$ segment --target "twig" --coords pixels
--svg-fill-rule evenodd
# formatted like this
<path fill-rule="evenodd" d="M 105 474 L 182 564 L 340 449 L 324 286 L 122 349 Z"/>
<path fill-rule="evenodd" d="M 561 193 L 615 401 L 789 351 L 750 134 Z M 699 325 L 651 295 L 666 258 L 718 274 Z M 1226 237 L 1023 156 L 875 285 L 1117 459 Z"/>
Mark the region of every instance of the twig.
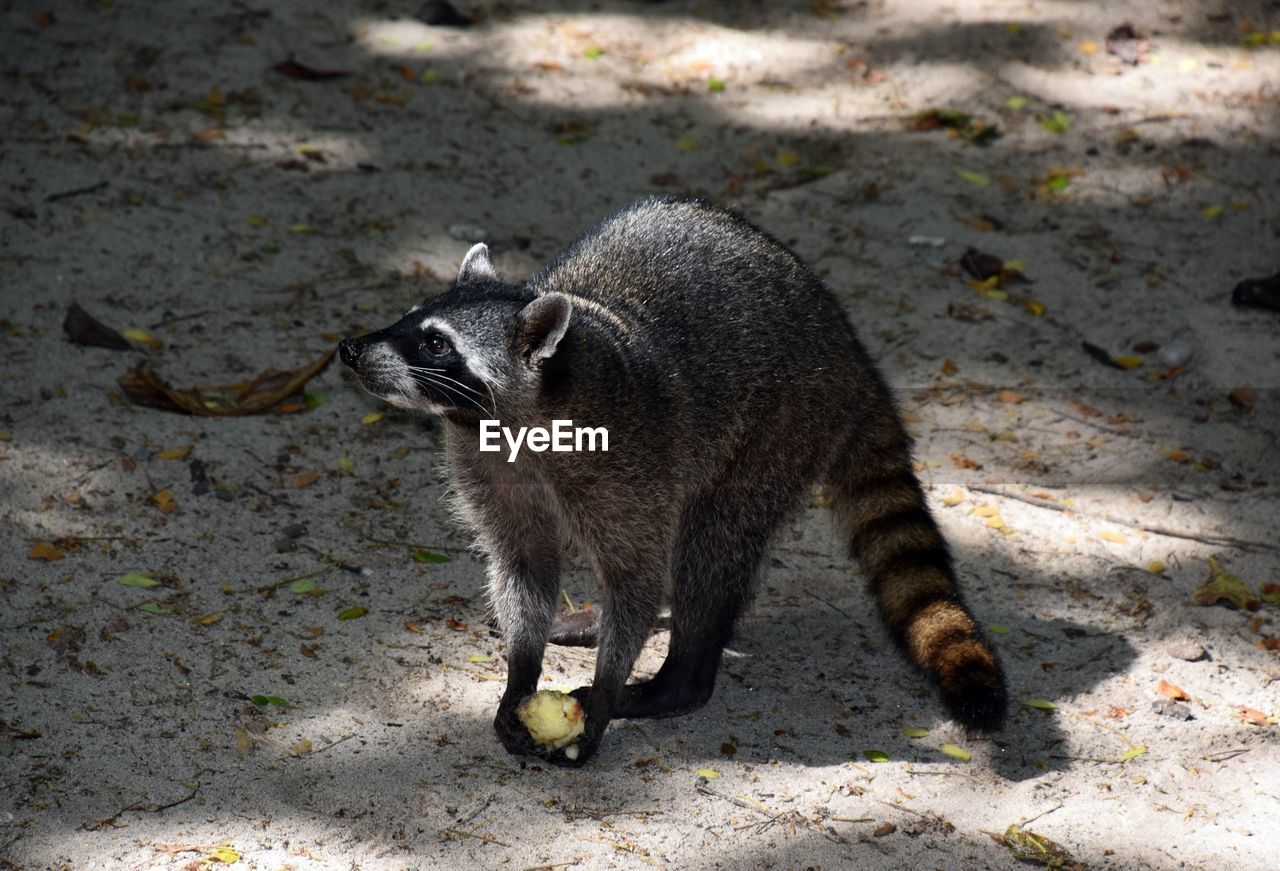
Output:
<path fill-rule="evenodd" d="M 577 857 L 571 860 L 563 862 L 525 867 L 522 871 L 553 871 L 556 869 L 570 867 L 579 863 L 585 857 Z"/>
<path fill-rule="evenodd" d="M 340 738 L 313 752 L 308 755 L 315 756 L 327 751 L 355 737 L 353 733 Z"/>
<path fill-rule="evenodd" d="M 493 801 L 497 794 L 490 794 L 481 801 L 474 809 L 464 816 L 457 819 L 457 824 L 462 825 L 466 824 L 483 812 Z"/>
<path fill-rule="evenodd" d="M 46 196 L 44 202 L 49 203 L 81 195 L 93 193 L 106 188 L 110 183 L 107 181 L 103 181 L 96 184 L 84 187 L 63 191 Z"/>
<path fill-rule="evenodd" d="M 370 537 L 365 537 L 363 542 L 392 547 L 400 547 L 412 549 L 417 549 L 442 552 L 469 552 L 473 549 L 470 547 L 460 547 L 433 545 L 431 546 L 400 541 L 394 541 Z"/>
<path fill-rule="evenodd" d="M 1058 415 L 1059 419 L 1069 419 L 1098 430 L 1112 434 L 1138 439 L 1143 437 L 1139 434 L 1126 430 L 1105 425 L 1091 420 L 1082 416 L 1077 416 L 1054 408 L 1053 413 Z"/>
<path fill-rule="evenodd" d="M 743 808 L 765 816 L 770 821 L 776 820 L 781 814 L 774 814 L 766 809 L 753 804 L 737 797 L 720 793 L 701 784 L 696 786 L 696 791 L 702 794 L 722 799 Z"/>
<path fill-rule="evenodd" d="M 757 826 L 767 827 L 784 821 L 800 822 L 822 833 L 828 840 L 845 845 L 850 843 L 847 839 L 824 826 L 818 821 L 807 817 L 797 811 L 787 811 L 775 814 L 766 807 L 757 805 L 737 796 L 730 796 L 713 790 L 700 783 L 696 788 L 697 792 L 730 802 L 744 809 L 750 810 L 765 817 L 761 822 L 735 828 L 735 830 Z"/>
<path fill-rule="evenodd" d="M 920 770 L 907 766 L 907 772 L 913 775 L 952 776 L 968 779 L 979 785 L 983 782 L 973 775 L 959 771 L 931 770 Z"/>
<path fill-rule="evenodd" d="M 1034 821 L 1043 817 L 1060 809 L 1064 806 L 1061 802 L 1053 807 L 1022 821 L 1020 824 L 1024 828 Z"/>
<path fill-rule="evenodd" d="M 1203 760 L 1214 762 L 1222 762 L 1243 754 L 1250 752 L 1250 748 L 1237 748 L 1230 750 L 1222 751 L 1204 756 Z"/>
<path fill-rule="evenodd" d="M 467 832 L 453 828 L 441 829 L 441 833 L 461 839 L 468 838 L 472 838 L 506 847 L 511 847 L 511 845 L 497 839 L 496 837 L 482 833 L 475 833 Z"/>
<path fill-rule="evenodd" d="M 1095 515 L 1080 511 L 1075 508 L 1032 498 L 1000 488 L 988 487 L 976 484 L 969 484 L 966 489 L 974 491 L 1022 502 L 1035 507 L 1060 512 L 1069 512 L 1074 513 L 1085 519 L 1116 524 L 1160 536 L 1193 541 L 1214 546 L 1237 548 L 1243 550 L 1259 549 L 1273 551 L 1280 551 L 1280 545 L 1241 539 L 1233 537 L 1208 533 L 1193 533 L 1147 524 L 1138 523 L 1111 515 Z"/>
<path fill-rule="evenodd" d="M 841 615 L 851 620 L 855 619 L 847 611 L 835 605 L 829 601 L 807 590 L 803 591 L 812 598 L 825 605 Z"/>
<path fill-rule="evenodd" d="M 184 315 L 171 317 L 154 323 L 149 325 L 148 329 L 157 329 L 180 322 L 206 316 L 211 313 L 208 311 L 202 311 Z"/>
<path fill-rule="evenodd" d="M 197 781 L 189 794 L 170 802 L 158 805 L 144 806 L 141 800 L 136 801 L 105 818 L 90 822 L 86 822 L 81 825 L 81 829 L 88 831 L 99 831 L 108 827 L 114 827 L 118 818 L 128 812 L 138 810 L 148 813 L 160 813 L 189 801 L 195 797 L 201 788 L 201 784 Z"/>
<path fill-rule="evenodd" d="M 323 574 L 331 570 L 337 566 L 330 564 L 311 572 L 289 577 L 277 582 L 257 588 L 257 592 L 266 598 L 273 596 L 276 590 L 285 585 L 297 581 L 309 579 Z"/>

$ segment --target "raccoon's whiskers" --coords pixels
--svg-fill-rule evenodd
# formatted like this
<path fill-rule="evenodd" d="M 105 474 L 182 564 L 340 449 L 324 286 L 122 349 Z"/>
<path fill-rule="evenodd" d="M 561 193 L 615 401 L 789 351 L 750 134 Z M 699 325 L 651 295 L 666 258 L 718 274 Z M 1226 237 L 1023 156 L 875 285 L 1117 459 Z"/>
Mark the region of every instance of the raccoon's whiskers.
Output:
<path fill-rule="evenodd" d="M 470 392 L 483 399 L 485 395 L 466 384 L 442 374 L 445 370 L 432 368 L 407 365 L 406 368 L 412 373 L 421 373 L 426 377 L 432 377 L 452 383 Z M 486 389 L 491 406 L 489 410 L 496 419 L 497 415 L 496 399 L 491 386 L 487 380 L 481 379 Z"/>
<path fill-rule="evenodd" d="M 433 377 L 455 384 L 464 389 L 478 396 L 483 398 L 483 394 L 466 384 L 443 374 L 446 370 L 407 365 L 406 368 L 411 372 L 428 374 Z"/>
<path fill-rule="evenodd" d="M 470 402 L 478 408 L 483 415 L 492 413 L 475 399 L 457 388 L 441 381 L 435 380 L 432 376 L 421 373 L 411 372 L 409 377 L 418 383 L 425 386 L 434 387 L 442 391 L 455 393 L 459 398 Z"/>

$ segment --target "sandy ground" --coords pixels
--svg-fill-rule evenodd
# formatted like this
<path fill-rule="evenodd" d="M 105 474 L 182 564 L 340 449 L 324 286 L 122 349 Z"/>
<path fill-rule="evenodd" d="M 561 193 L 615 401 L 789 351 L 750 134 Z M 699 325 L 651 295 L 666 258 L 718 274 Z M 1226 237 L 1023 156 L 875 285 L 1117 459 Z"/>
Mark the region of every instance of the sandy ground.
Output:
<path fill-rule="evenodd" d="M 990 835 L 1022 822 L 1092 867 L 1260 869 L 1280 865 L 1280 665 L 1274 600 L 1253 611 L 1193 604 L 1213 557 L 1257 594 L 1280 579 L 1279 314 L 1230 306 L 1231 287 L 1280 268 L 1280 9 L 1268 2 L 673 2 L 661 5 L 508 0 L 469 30 L 422 25 L 416 2 L 17 2 L 0 18 L 0 671 L 0 865 L 27 868 L 723 867 L 1011 868 L 1021 863 Z M 127 403 L 115 380 L 144 357 L 175 385 L 235 382 L 314 361 L 340 336 L 388 322 L 413 302 L 397 273 L 443 288 L 472 239 L 486 238 L 507 275 L 525 276 L 598 217 L 649 192 L 701 193 L 741 209 L 827 276 L 902 396 L 931 498 L 958 555 L 973 608 L 994 635 L 1019 704 L 999 736 L 964 735 L 887 643 L 820 507 L 807 510 L 780 538 L 768 577 L 704 711 L 672 721 L 616 724 L 591 766 L 567 772 L 506 756 L 488 725 L 502 687 L 504 644 L 486 625 L 479 563 L 442 507 L 438 433 L 429 421 L 379 410 L 335 365 L 311 382 L 313 409 L 229 419 L 192 418 Z M 146 328 L 164 348 L 119 352 L 67 343 L 60 325 L 72 300 L 115 328 Z M 969 245 L 1021 264 L 1032 283 L 974 287 L 957 265 Z M 546 685 L 576 687 L 591 673 L 589 651 L 549 649 Z M 348 76 L 312 82 L 272 70 L 287 58 Z M 972 114 L 956 136 L 917 119 L 932 108 Z M 1136 369 L 1108 367 L 1081 350 L 1083 341 L 1138 361 Z M 1176 340 L 1195 351 L 1179 373 L 1157 359 Z M 575 605 L 596 595 L 580 568 L 565 579 Z M 1112 47 L 1106 34 L 1127 20 L 1147 39 Z M 655 670 L 666 640 L 658 633 L 637 668 Z M 1191 698 L 1160 708 L 1162 680 Z M 120 584 L 129 571 L 158 580 L 152 588 Z M 414 561 L 422 548 L 453 557 L 444 563 Z"/>

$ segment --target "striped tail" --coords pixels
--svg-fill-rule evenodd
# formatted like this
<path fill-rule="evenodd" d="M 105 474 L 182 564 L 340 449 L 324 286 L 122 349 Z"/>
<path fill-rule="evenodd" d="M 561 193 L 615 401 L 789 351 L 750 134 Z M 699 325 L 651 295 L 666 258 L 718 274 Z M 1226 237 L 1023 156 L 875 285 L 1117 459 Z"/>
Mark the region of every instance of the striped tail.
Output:
<path fill-rule="evenodd" d="M 997 658 L 963 602 L 946 543 L 930 513 L 911 464 L 909 440 L 895 416 L 860 433 L 831 474 L 828 484 L 834 506 L 852 535 L 852 552 L 863 568 L 884 621 L 900 648 L 937 686 L 950 715 L 965 726 L 990 731 L 1001 728 L 1008 710 L 1004 676 Z"/>

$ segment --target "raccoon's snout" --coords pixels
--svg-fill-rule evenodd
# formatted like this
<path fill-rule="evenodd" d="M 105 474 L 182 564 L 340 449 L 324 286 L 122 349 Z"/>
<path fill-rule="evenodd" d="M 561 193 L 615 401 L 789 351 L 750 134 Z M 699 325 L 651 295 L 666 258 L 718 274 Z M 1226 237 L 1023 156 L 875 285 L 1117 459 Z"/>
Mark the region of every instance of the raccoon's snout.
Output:
<path fill-rule="evenodd" d="M 339 342 L 339 354 L 343 363 L 349 367 L 355 369 L 359 361 L 360 356 L 364 349 L 363 344 L 358 338 L 349 338 Z"/>

